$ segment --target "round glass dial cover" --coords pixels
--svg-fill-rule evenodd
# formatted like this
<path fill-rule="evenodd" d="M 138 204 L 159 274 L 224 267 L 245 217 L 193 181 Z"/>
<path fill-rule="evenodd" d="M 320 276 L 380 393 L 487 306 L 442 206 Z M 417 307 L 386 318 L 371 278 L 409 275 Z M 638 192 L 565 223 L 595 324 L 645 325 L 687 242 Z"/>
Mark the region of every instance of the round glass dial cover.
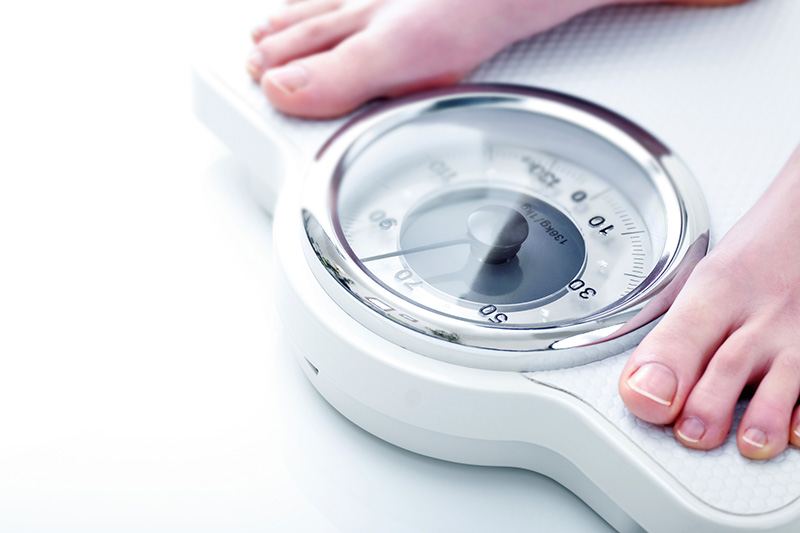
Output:
<path fill-rule="evenodd" d="M 703 198 L 685 168 L 657 140 L 626 120 L 586 102 L 555 93 L 505 86 L 463 86 L 401 101 L 370 112 L 345 127 L 322 150 L 307 180 L 304 196 L 304 220 L 317 276 L 330 295 L 349 313 L 383 336 L 412 335 L 411 329 L 433 339 L 484 350 L 531 352 L 558 349 L 559 343 L 571 338 L 591 343 L 618 330 L 673 278 L 691 249 L 708 231 Z"/>

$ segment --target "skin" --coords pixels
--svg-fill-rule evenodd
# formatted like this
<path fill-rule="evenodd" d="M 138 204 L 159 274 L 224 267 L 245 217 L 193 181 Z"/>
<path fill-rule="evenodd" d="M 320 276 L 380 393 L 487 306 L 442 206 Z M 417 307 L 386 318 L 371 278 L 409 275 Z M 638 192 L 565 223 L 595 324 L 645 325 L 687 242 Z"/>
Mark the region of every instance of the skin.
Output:
<path fill-rule="evenodd" d="M 261 85 L 267 97 L 277 109 L 291 115 L 312 118 L 331 118 L 351 112 L 365 102 L 378 97 L 394 97 L 418 90 L 453 85 L 478 65 L 512 42 L 549 29 L 583 12 L 606 5 L 624 3 L 657 3 L 652 0 L 446 0 L 289 0 L 286 8 L 255 28 L 251 34 L 256 45 L 247 64 L 248 71 Z M 671 3 L 717 5 L 740 3 L 744 0 L 675 0 Z"/>
<path fill-rule="evenodd" d="M 632 412 L 646 421 L 661 424 L 675 423 L 675 435 L 686 446 L 702 450 L 714 449 L 724 441 L 730 429 L 736 402 L 746 385 L 757 387 L 737 431 L 738 448 L 744 456 L 754 459 L 768 459 L 781 453 L 789 443 L 800 447 L 800 409 L 795 408 L 800 392 L 800 327 L 800 217 L 795 207 L 800 199 L 800 151 L 799 147 L 765 193 L 696 267 L 664 318 L 634 351 L 621 375 L 619 386 L 623 400 Z"/>
<path fill-rule="evenodd" d="M 707 451 L 720 445 L 730 432 L 735 405 L 746 386 L 756 389 L 737 431 L 739 452 L 751 459 L 767 459 L 780 454 L 790 443 L 800 447 L 800 408 L 795 409 L 800 391 L 800 219 L 800 160 L 800 147 L 762 197 L 696 267 L 674 299 L 664 318 L 632 354 L 619 380 L 620 395 L 631 412 L 647 422 L 674 425 L 676 438 L 688 447 Z M 246 67 L 274 106 L 289 115 L 325 119 L 346 114 L 372 98 L 397 96 L 417 90 L 451 85 L 510 43 L 551 28 L 582 12 L 614 3 L 657 3 L 653 1 L 573 0 L 375 0 L 290 0 L 286 8 L 252 30 L 255 47 Z M 743 0 L 679 0 L 671 3 L 719 6 L 739 3 Z"/>

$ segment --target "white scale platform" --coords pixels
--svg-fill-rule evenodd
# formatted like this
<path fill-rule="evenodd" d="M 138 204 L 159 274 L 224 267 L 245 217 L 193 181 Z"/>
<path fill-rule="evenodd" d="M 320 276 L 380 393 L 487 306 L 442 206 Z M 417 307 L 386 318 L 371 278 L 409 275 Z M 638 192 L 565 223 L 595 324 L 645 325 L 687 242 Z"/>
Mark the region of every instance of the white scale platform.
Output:
<path fill-rule="evenodd" d="M 800 4 L 795 0 L 755 0 L 740 6 L 725 8 L 646 6 L 613 7 L 589 13 L 551 31 L 513 45 L 476 70 L 466 81 L 513 83 L 551 89 L 584 98 L 615 111 L 650 131 L 683 159 L 702 186 L 711 216 L 712 246 L 750 206 L 778 172 L 800 139 Z M 571 465 L 544 472 L 572 489 L 619 530 L 686 531 L 800 531 L 800 450 L 792 448 L 771 461 L 757 462 L 741 458 L 735 444 L 736 422 L 726 443 L 711 452 L 695 452 L 678 444 L 669 428 L 643 423 L 627 412 L 617 392 L 617 380 L 629 351 L 594 363 L 570 369 L 524 373 L 531 387 L 544 387 L 578 401 L 604 428 L 599 433 L 614 441 L 631 459 L 606 464 L 590 454 L 556 449 Z M 289 157 L 310 161 L 317 149 L 345 120 L 312 121 L 289 118 L 275 112 L 242 70 L 246 47 L 238 55 L 215 58 L 196 70 L 197 115 L 253 169 L 256 192 L 267 209 L 271 209 Z M 571 441 L 583 438 L 578 433 L 563 435 Z M 737 422 L 747 402 L 741 401 L 737 413 Z"/>

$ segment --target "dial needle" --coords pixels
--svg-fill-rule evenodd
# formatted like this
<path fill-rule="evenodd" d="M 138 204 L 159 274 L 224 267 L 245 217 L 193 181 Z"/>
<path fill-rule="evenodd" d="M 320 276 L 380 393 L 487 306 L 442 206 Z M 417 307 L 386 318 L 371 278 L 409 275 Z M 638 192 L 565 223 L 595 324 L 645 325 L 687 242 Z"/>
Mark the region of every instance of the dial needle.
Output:
<path fill-rule="evenodd" d="M 457 240 L 446 241 L 432 244 L 389 253 L 372 256 L 360 259 L 362 263 L 388 258 L 416 253 L 446 247 L 464 244 L 468 244 L 472 241 L 468 239 L 455 239 Z"/>

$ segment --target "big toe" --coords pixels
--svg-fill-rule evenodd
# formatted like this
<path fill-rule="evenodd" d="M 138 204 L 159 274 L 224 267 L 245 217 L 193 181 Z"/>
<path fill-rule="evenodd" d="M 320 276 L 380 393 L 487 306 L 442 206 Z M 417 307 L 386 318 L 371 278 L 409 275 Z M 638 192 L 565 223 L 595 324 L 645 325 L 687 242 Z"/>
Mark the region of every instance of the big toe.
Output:
<path fill-rule="evenodd" d="M 650 360 L 644 362 L 630 373 L 621 384 L 621 392 L 623 399 L 630 410 L 640 418 L 656 423 L 666 423 L 671 422 L 669 412 L 675 401 L 675 397 L 678 390 L 678 378 L 672 368 L 663 362 Z"/>
<path fill-rule="evenodd" d="M 658 424 L 668 424 L 674 422 L 681 412 L 689 395 L 702 376 L 709 361 L 722 343 L 732 318 L 725 312 L 711 312 L 707 300 L 699 296 L 697 283 L 690 280 L 672 307 L 655 328 L 632 353 L 620 378 L 619 389 L 623 401 L 632 413 L 645 421 Z M 705 291 L 714 290 L 713 283 L 702 279 L 698 286 Z"/>
<path fill-rule="evenodd" d="M 267 71 L 261 80 L 262 88 L 267 97 L 276 108 L 290 115 L 312 118 L 328 118 L 347 114 L 371 99 L 386 96 L 395 96 L 416 90 L 451 85 L 458 82 L 465 73 L 447 71 L 432 74 L 421 69 L 419 65 L 397 66 L 409 62 L 407 58 L 387 57 L 396 52 L 370 45 L 369 39 L 351 38 L 333 49 L 306 57 Z"/>

